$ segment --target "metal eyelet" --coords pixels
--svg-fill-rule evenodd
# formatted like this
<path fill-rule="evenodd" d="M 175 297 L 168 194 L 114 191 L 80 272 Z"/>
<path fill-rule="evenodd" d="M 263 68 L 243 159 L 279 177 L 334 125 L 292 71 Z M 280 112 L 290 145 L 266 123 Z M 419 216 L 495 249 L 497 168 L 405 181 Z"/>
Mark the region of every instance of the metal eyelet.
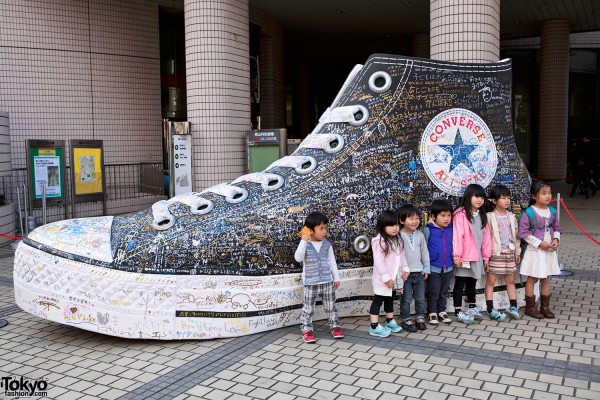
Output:
<path fill-rule="evenodd" d="M 392 80 L 391 76 L 387 73 L 383 71 L 378 71 L 371 75 L 368 83 L 370 89 L 374 92 L 378 93 L 382 93 L 386 91 L 390 88 L 392 84 Z M 377 80 L 382 78 L 384 79 L 384 84 L 381 86 L 377 86 Z"/>
<path fill-rule="evenodd" d="M 348 122 L 353 126 L 360 126 L 367 122 L 369 115 L 367 108 L 361 105 L 355 105 L 358 109 L 354 114 L 355 119 L 356 120 Z"/>
<path fill-rule="evenodd" d="M 338 134 L 333 134 L 329 142 L 329 147 L 324 148 L 324 151 L 329 154 L 336 153 L 342 149 L 344 145 L 344 140 L 342 136 Z M 336 142 L 338 143 L 333 147 L 331 147 L 331 145 Z"/>
<path fill-rule="evenodd" d="M 363 254 L 368 252 L 371 246 L 371 243 L 369 239 L 366 235 L 361 235 L 357 237 L 356 237 L 353 243 L 353 247 L 356 252 L 360 254 Z"/>
<path fill-rule="evenodd" d="M 271 174 L 274 176 L 270 177 L 267 181 L 262 183 L 261 186 L 262 187 L 264 191 L 272 191 L 276 190 L 280 188 L 284 185 L 285 181 L 283 177 L 275 174 Z"/>
<path fill-rule="evenodd" d="M 160 220 L 153 220 L 152 225 L 153 229 L 161 231 L 166 230 L 170 228 L 174 225 L 176 220 L 175 217 L 171 216 L 171 218 L 163 218 Z"/>
<path fill-rule="evenodd" d="M 226 196 L 225 200 L 229 203 L 234 204 L 239 203 L 245 200 L 248 196 L 248 192 L 246 189 L 239 187 L 232 187 L 235 189 L 232 189 L 232 193 L 227 196 Z"/>
<path fill-rule="evenodd" d="M 211 201 L 206 199 L 200 198 L 200 200 L 198 204 L 194 204 L 194 207 L 190 207 L 191 213 L 197 215 L 201 215 L 209 213 L 214 207 L 214 203 Z"/>
<path fill-rule="evenodd" d="M 313 171 L 317 166 L 317 162 L 315 158 L 308 156 L 306 156 L 304 161 L 296 166 L 295 170 L 297 173 L 302 175 L 307 174 Z"/>

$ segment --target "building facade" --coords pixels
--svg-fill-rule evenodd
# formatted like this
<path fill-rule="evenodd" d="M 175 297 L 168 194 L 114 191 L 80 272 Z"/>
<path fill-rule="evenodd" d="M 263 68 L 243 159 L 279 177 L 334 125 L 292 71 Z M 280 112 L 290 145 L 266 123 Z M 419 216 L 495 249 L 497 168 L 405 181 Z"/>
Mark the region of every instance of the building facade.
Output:
<path fill-rule="evenodd" d="M 2 0 L 0 11 L 0 112 L 8 113 L 10 145 L 9 163 L 1 162 L 4 196 L 14 199 L 14 187 L 23 184 L 26 164 L 25 143 L 26 139 L 92 139 L 104 142 L 104 162 L 116 176 L 107 175 L 108 214 L 136 211 L 164 197 L 161 192 L 141 197 L 118 194 L 123 187 L 140 187 L 139 163 L 163 165 L 163 117 L 190 121 L 193 153 L 193 190 L 198 191 L 219 183 L 231 181 L 247 171 L 245 132 L 252 128 L 287 128 L 290 137 L 303 138 L 313 129 L 320 115 L 332 101 L 353 64 L 361 64 L 370 53 L 390 53 L 461 62 L 492 62 L 508 57 L 513 59 L 513 110 L 516 140 L 531 172 L 548 180 L 564 180 L 574 151 L 600 148 L 599 57 L 600 31 L 594 28 L 599 10 L 584 10 L 586 25 L 573 19 L 567 1 L 546 1 L 547 8 L 533 15 L 526 26 L 522 19 L 528 10 L 513 0 L 479 0 L 383 1 L 375 11 L 356 1 L 317 2 L 312 0 L 291 3 L 266 0 L 54 0 L 36 1 Z M 78 204 L 77 215 L 101 215 L 103 207 L 95 203 Z M 62 212 L 55 212 L 49 219 L 60 219 Z M 176 98 L 180 108 L 169 108 Z"/>

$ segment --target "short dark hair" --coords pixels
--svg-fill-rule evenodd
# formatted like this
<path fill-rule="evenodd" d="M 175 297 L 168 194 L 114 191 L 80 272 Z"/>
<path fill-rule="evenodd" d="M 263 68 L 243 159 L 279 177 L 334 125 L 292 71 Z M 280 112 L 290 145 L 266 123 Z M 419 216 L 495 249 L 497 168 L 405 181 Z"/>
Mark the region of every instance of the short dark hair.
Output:
<path fill-rule="evenodd" d="M 437 199 L 432 202 L 430 209 L 431 214 L 433 218 L 438 217 L 436 216 L 442 212 L 447 211 L 451 213 L 452 215 L 453 209 L 453 208 L 451 204 L 448 200 L 442 199 Z"/>
<path fill-rule="evenodd" d="M 409 217 L 415 215 L 420 216 L 420 213 L 418 208 L 411 204 L 405 204 L 399 208 L 397 212 L 399 219 L 402 224 L 404 224 L 404 221 Z"/>
<path fill-rule="evenodd" d="M 509 197 L 510 197 L 511 193 L 509 188 L 507 186 L 503 185 L 497 185 L 493 187 L 492 187 L 490 191 L 490 195 L 489 198 L 492 199 L 499 200 L 502 196 Z"/>
<path fill-rule="evenodd" d="M 327 225 L 329 222 L 328 218 L 323 214 L 319 212 L 312 212 L 306 217 L 304 225 L 309 228 L 309 229 L 314 230 L 315 227 L 320 225 L 323 224 Z"/>
<path fill-rule="evenodd" d="M 531 186 L 530 193 L 531 196 L 529 200 L 529 206 L 533 205 L 536 201 L 532 197 L 536 195 L 542 190 L 543 187 L 550 187 L 550 186 L 546 181 L 539 179 L 537 179 L 533 181 Z"/>

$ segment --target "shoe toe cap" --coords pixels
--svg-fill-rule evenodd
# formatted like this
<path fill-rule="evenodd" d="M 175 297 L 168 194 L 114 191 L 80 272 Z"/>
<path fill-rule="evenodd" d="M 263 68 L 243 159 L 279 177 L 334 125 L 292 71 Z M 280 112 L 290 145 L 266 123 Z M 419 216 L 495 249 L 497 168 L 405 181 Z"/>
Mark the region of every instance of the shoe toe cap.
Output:
<path fill-rule="evenodd" d="M 111 232 L 113 220 L 113 216 L 106 216 L 104 217 L 98 217 L 78 219 L 64 220 L 43 225 L 30 232 L 26 240 L 28 243 L 38 247 L 36 244 L 40 245 L 50 252 L 54 252 L 59 251 L 86 258 L 109 263 L 113 261 L 111 245 Z"/>

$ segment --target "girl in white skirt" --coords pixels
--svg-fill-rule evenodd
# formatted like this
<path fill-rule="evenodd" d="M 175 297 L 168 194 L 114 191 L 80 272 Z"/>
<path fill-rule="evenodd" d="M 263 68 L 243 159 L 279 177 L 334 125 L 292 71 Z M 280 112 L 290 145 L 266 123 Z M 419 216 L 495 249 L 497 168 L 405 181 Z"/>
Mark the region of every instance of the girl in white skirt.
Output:
<path fill-rule="evenodd" d="M 556 216 L 556 210 L 549 205 L 552 198 L 551 187 L 542 180 L 535 180 L 532 185 L 531 192 L 530 207 L 523 211 L 520 219 L 518 237 L 527 242 L 527 247 L 521 262 L 520 273 L 527 276 L 526 288 L 525 292 L 526 304 L 525 314 L 534 318 L 555 318 L 554 314 L 550 310 L 549 306 L 550 298 L 550 275 L 560 275 L 560 270 L 556 251 L 559 245 L 561 228 Z M 534 285 L 540 278 L 540 290 L 541 294 L 540 311 L 535 308 Z"/>

